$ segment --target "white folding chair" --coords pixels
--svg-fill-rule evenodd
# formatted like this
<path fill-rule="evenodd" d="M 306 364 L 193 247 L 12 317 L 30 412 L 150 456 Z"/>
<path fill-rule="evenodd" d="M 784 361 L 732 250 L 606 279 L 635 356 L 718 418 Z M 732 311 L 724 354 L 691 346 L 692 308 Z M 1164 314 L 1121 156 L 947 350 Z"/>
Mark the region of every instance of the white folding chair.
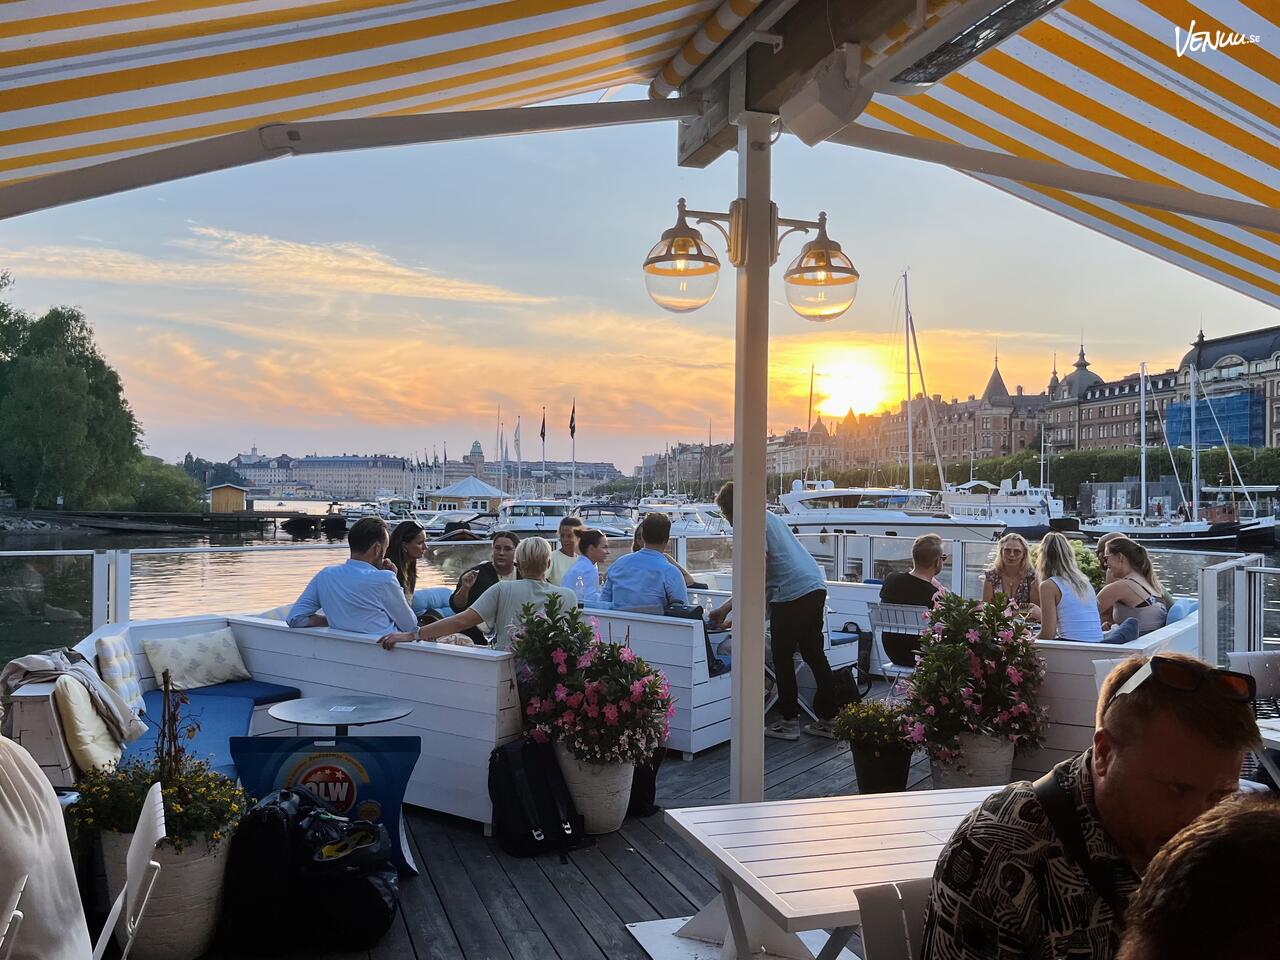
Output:
<path fill-rule="evenodd" d="M 1271 699 L 1280 697 L 1280 652 L 1254 652 L 1250 653 L 1228 653 L 1228 667 L 1232 670 L 1253 675 L 1256 683 L 1256 695 L 1258 699 Z M 1280 771 L 1263 749 L 1255 751 L 1257 762 L 1266 768 L 1276 782 L 1280 784 Z M 1241 779 L 1241 791 L 1259 793 L 1270 793 L 1269 788 L 1264 784 L 1247 779 Z"/>
<path fill-rule="evenodd" d="M 125 940 L 121 948 L 120 960 L 127 960 L 160 871 L 160 865 L 152 858 L 157 843 L 166 836 L 166 831 L 160 783 L 154 783 L 148 791 L 126 858 L 126 885 L 114 902 L 93 951 L 93 960 L 101 960 L 118 923 L 123 909 Z"/>
<path fill-rule="evenodd" d="M 904 604 L 870 602 L 867 604 L 871 630 L 878 648 L 885 658 L 881 663 L 881 675 L 887 680 L 914 671 L 914 664 L 900 663 L 893 660 L 884 644 L 884 634 L 920 636 L 925 626 L 924 614 L 929 611 L 927 607 Z"/>
<path fill-rule="evenodd" d="M 28 878 L 28 874 L 23 874 L 12 891 L 0 904 L 0 960 L 8 960 L 13 951 L 24 914 L 18 907 Z"/>
<path fill-rule="evenodd" d="M 921 879 L 856 888 L 855 893 L 859 907 L 864 960 L 921 960 L 925 917 L 932 879 Z"/>

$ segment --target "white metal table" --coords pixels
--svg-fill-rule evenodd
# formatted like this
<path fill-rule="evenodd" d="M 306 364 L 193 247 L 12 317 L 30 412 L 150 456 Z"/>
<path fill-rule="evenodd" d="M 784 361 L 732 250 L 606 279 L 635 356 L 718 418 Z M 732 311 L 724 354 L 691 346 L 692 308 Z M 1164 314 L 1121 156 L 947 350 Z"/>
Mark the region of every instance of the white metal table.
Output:
<path fill-rule="evenodd" d="M 931 877 L 944 844 L 964 817 L 1001 786 L 861 795 L 667 810 L 667 822 L 714 865 L 722 894 L 674 931 L 677 937 L 708 943 L 727 943 L 720 957 L 745 959 L 761 955 L 814 960 L 815 936 L 799 937 L 805 931 L 833 930 L 816 954 L 818 960 L 835 960 L 859 922 L 857 887 Z M 633 931 L 653 956 L 712 956 L 689 949 L 653 950 L 632 924 Z M 670 927 L 674 921 L 655 921 Z"/>

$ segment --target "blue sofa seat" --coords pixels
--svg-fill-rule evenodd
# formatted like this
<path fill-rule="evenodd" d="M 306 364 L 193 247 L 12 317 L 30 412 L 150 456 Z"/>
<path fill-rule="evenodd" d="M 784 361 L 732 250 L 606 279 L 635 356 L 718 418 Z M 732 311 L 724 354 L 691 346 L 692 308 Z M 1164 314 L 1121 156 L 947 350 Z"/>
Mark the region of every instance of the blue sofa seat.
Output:
<path fill-rule="evenodd" d="M 214 771 L 235 779 L 237 771 L 230 752 L 229 742 L 231 737 L 248 735 L 255 703 L 250 697 L 217 693 L 208 696 L 202 691 L 213 688 L 199 688 L 187 692 L 189 703 L 183 710 L 183 720 L 198 720 L 199 728 L 194 739 L 185 742 L 184 746 L 190 755 L 209 762 Z M 146 734 L 124 748 L 122 761 L 153 754 L 158 736 L 163 704 L 163 691 L 156 689 L 144 693 Z M 215 685 L 219 687 L 236 687 L 238 683 Z M 256 682 L 244 681 L 246 685 Z"/>
<path fill-rule="evenodd" d="M 251 699 L 256 707 L 300 698 L 299 688 L 252 679 L 251 680 L 227 682 L 196 688 L 188 692 L 189 695 L 229 697 L 243 697 Z"/>

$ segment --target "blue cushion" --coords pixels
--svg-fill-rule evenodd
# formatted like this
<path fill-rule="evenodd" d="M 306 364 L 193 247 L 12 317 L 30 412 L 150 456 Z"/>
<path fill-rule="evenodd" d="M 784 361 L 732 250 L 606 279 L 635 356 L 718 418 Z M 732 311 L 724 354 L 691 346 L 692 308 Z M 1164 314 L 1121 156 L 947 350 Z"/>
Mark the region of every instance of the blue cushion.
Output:
<path fill-rule="evenodd" d="M 1194 598 L 1180 598 L 1175 600 L 1173 605 L 1168 612 L 1166 620 L 1166 625 L 1174 623 L 1183 619 L 1192 613 L 1197 611 L 1199 606 L 1198 599 Z"/>
<path fill-rule="evenodd" d="M 413 597 L 412 607 L 415 613 L 419 615 L 429 611 L 439 612 L 443 607 L 447 612 L 444 616 L 451 616 L 453 612 L 448 605 L 453 591 L 447 587 L 429 587 L 416 590 Z"/>
<path fill-rule="evenodd" d="M 300 698 L 299 688 L 255 680 L 227 682 L 195 688 L 187 693 L 202 696 L 233 697 L 243 697 L 251 700 L 258 706 Z"/>
<path fill-rule="evenodd" d="M 235 779 L 238 774 L 230 753 L 229 741 L 232 736 L 244 736 L 248 734 L 255 702 L 250 698 L 225 695 L 204 696 L 196 691 L 188 691 L 189 704 L 183 708 L 183 720 L 199 720 L 200 727 L 194 739 L 186 742 L 185 747 L 190 755 L 209 762 L 214 771 Z M 148 711 L 143 720 L 148 730 L 141 738 L 126 746 L 121 760 L 147 757 L 154 753 L 161 715 L 163 694 L 158 688 L 142 695 Z"/>

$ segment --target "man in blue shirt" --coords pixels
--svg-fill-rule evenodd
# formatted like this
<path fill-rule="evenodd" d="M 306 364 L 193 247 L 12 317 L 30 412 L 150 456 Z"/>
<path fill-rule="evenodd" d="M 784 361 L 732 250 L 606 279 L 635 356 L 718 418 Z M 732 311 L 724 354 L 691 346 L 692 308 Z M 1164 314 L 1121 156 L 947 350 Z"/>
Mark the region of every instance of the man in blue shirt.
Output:
<path fill-rule="evenodd" d="M 344 563 L 327 567 L 314 576 L 291 609 L 287 621 L 290 627 L 330 626 L 336 629 L 380 637 L 395 630 L 406 631 L 417 629 L 417 618 L 407 601 L 393 569 L 388 569 L 384 563 L 389 538 L 386 524 L 379 517 L 365 517 L 356 522 L 347 533 L 351 557 Z"/>
<path fill-rule="evenodd" d="M 620 558 L 609 567 L 600 595 L 600 605 L 618 609 L 656 607 L 661 610 L 672 604 L 688 602 L 688 595 L 684 580 L 678 568 L 667 560 L 664 552 L 670 537 L 670 519 L 663 514 L 651 513 L 642 520 L 639 529 L 644 548 Z"/>
<path fill-rule="evenodd" d="M 766 598 L 769 604 L 772 656 L 777 686 L 779 719 L 765 727 L 766 736 L 787 740 L 798 740 L 800 732 L 798 694 L 794 658 L 797 651 L 812 670 L 816 685 L 813 708 L 819 719 L 803 728 L 806 733 L 835 739 L 831 721 L 837 711 L 833 675 L 824 651 L 825 581 L 821 568 L 780 517 L 771 512 L 765 512 Z M 716 502 L 729 524 L 733 524 L 733 482 L 728 482 L 717 493 Z M 712 624 L 722 623 L 732 609 L 732 598 L 709 614 Z"/>

